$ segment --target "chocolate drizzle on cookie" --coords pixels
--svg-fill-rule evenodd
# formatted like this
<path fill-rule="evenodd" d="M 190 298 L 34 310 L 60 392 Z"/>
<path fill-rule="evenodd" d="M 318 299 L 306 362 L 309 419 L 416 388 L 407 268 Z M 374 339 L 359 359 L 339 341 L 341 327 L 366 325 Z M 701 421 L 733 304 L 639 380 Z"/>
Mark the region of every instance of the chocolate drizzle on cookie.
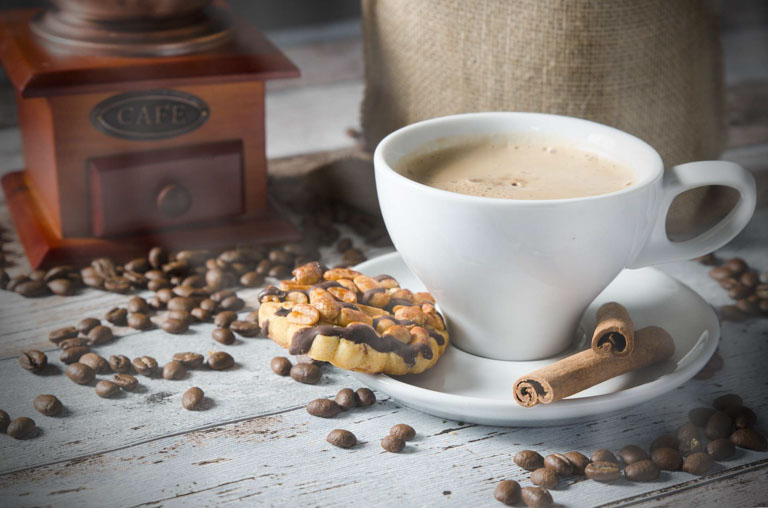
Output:
<path fill-rule="evenodd" d="M 375 294 L 385 293 L 386 289 L 382 287 L 376 288 L 365 291 L 360 299 L 360 303 L 365 304 L 363 305 L 368 305 L 371 300 Z"/>
<path fill-rule="evenodd" d="M 269 285 L 264 288 L 258 295 L 258 301 L 263 302 L 266 297 L 272 296 L 276 296 L 281 301 L 285 299 L 288 293 L 284 291 L 273 285 Z"/>
<path fill-rule="evenodd" d="M 393 322 L 398 325 L 405 326 L 409 326 L 416 325 L 415 321 L 407 320 L 399 320 L 394 317 L 389 315 L 379 316 L 373 318 L 373 327 L 377 329 L 379 323 L 384 320 L 388 320 Z M 436 331 L 428 327 L 424 327 L 432 338 L 436 341 L 438 345 L 442 346 L 444 344 L 444 340 L 443 336 Z"/>
<path fill-rule="evenodd" d="M 399 355 L 407 365 L 411 366 L 415 364 L 416 357 L 419 353 L 426 359 L 430 360 L 433 356 L 431 348 L 426 344 L 422 343 L 404 344 L 397 340 L 394 336 L 388 335 L 379 336 L 371 325 L 354 323 L 344 327 L 325 325 L 305 328 L 296 332 L 292 339 L 289 351 L 293 356 L 308 353 L 316 337 L 320 335 L 342 338 L 358 344 L 366 344 L 377 351 L 385 353 L 392 352 Z"/>
<path fill-rule="evenodd" d="M 390 279 L 395 280 L 394 277 L 391 276 L 387 274 L 381 274 L 374 277 L 372 278 L 374 279 L 379 282 L 380 282 L 384 280 L 388 280 Z"/>
<path fill-rule="evenodd" d="M 286 308 L 281 308 L 274 312 L 274 314 L 277 316 L 287 316 L 290 314 L 291 310 Z"/>

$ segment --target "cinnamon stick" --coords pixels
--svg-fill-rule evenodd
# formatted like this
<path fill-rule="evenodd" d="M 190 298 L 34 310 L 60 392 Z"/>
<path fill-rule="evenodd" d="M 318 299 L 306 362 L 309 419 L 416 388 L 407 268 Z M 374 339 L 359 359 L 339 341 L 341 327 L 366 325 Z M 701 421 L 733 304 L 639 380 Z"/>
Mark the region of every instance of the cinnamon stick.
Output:
<path fill-rule="evenodd" d="M 671 357 L 675 349 L 674 341 L 662 327 L 650 326 L 635 332 L 635 348 L 631 355 L 623 356 L 615 356 L 598 354 L 592 348 L 565 358 L 535 371 L 518 379 L 514 385 L 514 399 L 523 407 L 532 407 L 540 403 L 548 404 L 572 395 L 609 379 L 633 370 L 663 361 Z"/>
<path fill-rule="evenodd" d="M 601 306 L 597 312 L 597 324 L 592 338 L 591 349 L 596 353 L 600 355 L 625 356 L 630 355 L 635 348 L 634 324 L 626 308 L 617 302 L 610 302 Z"/>

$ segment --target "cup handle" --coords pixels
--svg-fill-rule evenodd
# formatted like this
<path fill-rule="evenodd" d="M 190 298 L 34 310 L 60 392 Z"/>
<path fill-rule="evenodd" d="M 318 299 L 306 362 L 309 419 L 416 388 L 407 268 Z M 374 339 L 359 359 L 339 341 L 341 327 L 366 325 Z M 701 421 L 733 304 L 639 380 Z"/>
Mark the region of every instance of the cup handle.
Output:
<path fill-rule="evenodd" d="M 698 257 L 718 249 L 734 238 L 748 223 L 754 212 L 756 204 L 756 191 L 754 179 L 750 172 L 735 163 L 724 161 L 703 161 L 683 164 L 667 169 L 663 175 L 662 193 L 655 223 L 648 239 L 634 260 L 627 265 L 628 269 Z M 740 198 L 732 210 L 721 220 L 711 228 L 692 239 L 679 242 L 671 242 L 666 233 L 666 218 L 670 207 L 675 197 L 687 190 L 710 185 L 726 186 L 736 189 L 740 194 Z"/>

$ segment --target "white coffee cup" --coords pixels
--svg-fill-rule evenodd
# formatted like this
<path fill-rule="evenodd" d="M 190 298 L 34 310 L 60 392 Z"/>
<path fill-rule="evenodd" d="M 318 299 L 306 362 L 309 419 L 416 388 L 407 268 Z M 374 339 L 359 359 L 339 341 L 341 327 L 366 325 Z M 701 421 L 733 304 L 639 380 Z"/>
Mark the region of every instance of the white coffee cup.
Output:
<path fill-rule="evenodd" d="M 501 360 L 531 360 L 553 356 L 571 345 L 579 319 L 590 302 L 624 269 L 698 257 L 725 245 L 744 228 L 754 212 L 756 196 L 754 179 L 749 172 L 732 162 L 710 161 L 688 163 L 664 170 L 660 155 L 644 141 L 622 131 L 583 119 L 536 113 L 490 112 L 454 115 L 427 120 L 401 128 L 384 138 L 375 150 L 374 159 L 377 192 L 386 228 L 406 264 L 431 292 L 447 318 L 453 344 L 469 353 Z M 489 198 L 455 193 L 427 186 L 405 177 L 393 169 L 402 157 L 442 137 L 516 132 L 536 133 L 571 142 L 583 150 L 604 155 L 634 169 L 637 177 L 635 184 L 618 191 L 594 196 L 551 200 L 520 200 Z M 672 243 L 666 236 L 665 221 L 672 200 L 684 191 L 711 184 L 735 188 L 741 196 L 733 210 L 716 225 L 693 239 Z"/>

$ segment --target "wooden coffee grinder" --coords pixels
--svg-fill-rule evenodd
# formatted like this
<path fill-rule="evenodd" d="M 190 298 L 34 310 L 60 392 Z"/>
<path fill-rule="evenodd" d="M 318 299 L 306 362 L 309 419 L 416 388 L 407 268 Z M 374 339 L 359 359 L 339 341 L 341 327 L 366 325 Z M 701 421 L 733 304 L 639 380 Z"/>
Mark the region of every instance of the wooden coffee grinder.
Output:
<path fill-rule="evenodd" d="M 16 91 L 26 169 L 5 175 L 2 184 L 16 229 L 32 267 L 78 262 L 105 255 L 120 259 L 144 253 L 153 244 L 173 249 L 284 241 L 297 237 L 291 224 L 278 216 L 268 201 L 264 125 L 264 91 L 266 79 L 298 76 L 298 68 L 254 28 L 235 20 L 224 1 L 194 0 L 53 0 L 51 9 L 5 12 L 0 20 L 0 59 Z"/>

